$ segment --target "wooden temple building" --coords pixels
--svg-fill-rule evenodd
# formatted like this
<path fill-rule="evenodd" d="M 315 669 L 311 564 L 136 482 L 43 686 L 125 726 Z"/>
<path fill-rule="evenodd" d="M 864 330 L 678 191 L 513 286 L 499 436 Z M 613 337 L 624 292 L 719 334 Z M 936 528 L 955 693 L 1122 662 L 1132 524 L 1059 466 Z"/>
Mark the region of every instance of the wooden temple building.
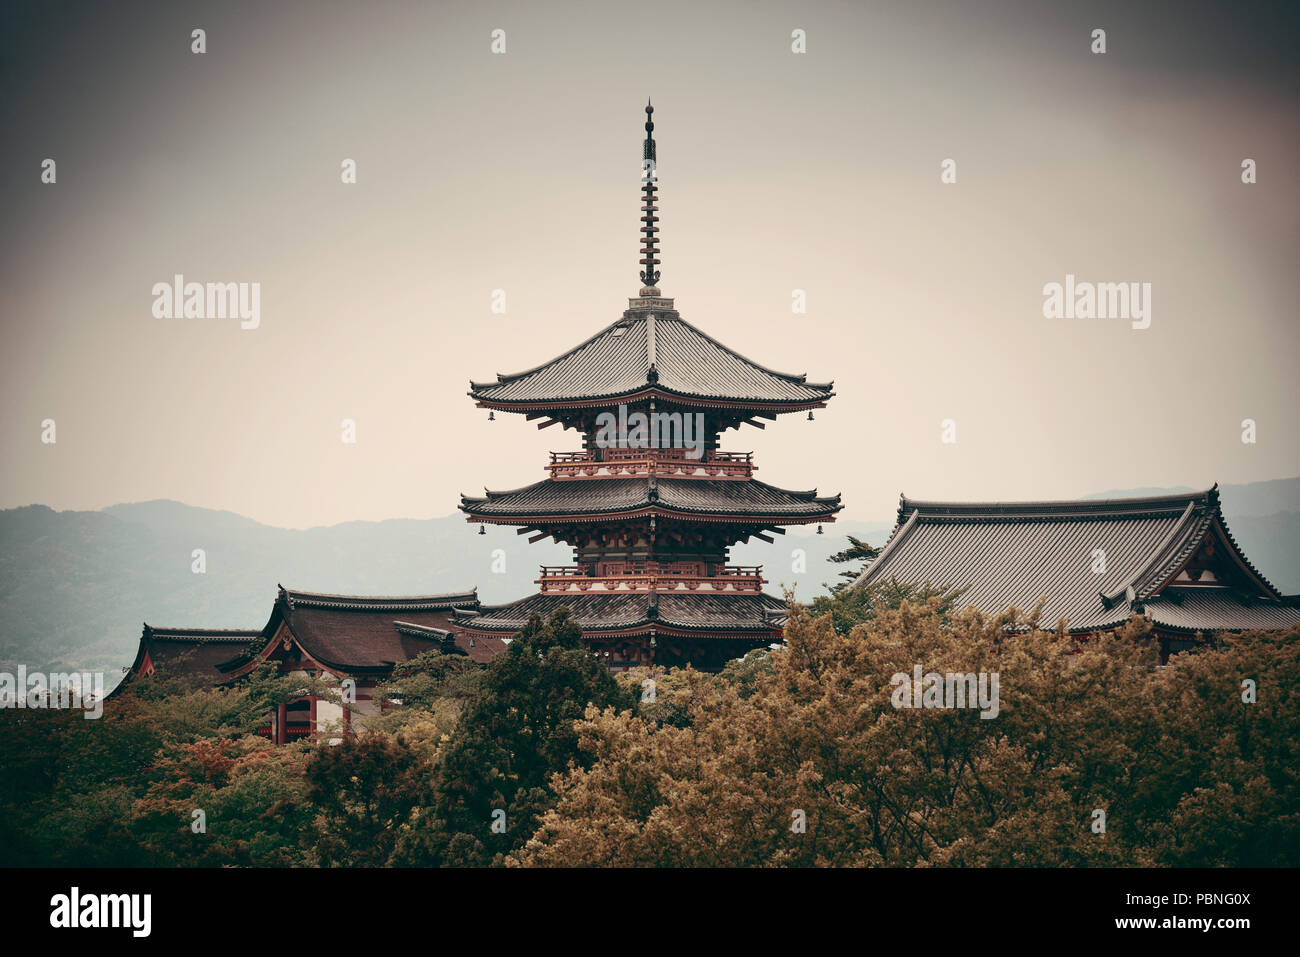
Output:
<path fill-rule="evenodd" d="M 511 603 L 457 612 L 451 625 L 459 636 L 482 640 L 514 634 L 530 617 L 568 606 L 580 626 L 586 643 L 614 670 L 652 662 L 712 669 L 750 650 L 781 640 L 785 602 L 764 592 L 762 568 L 728 564 L 728 547 L 755 538 L 770 542 L 789 525 L 830 522 L 841 507 L 839 496 L 818 496 L 815 490 L 786 490 L 757 480 L 752 453 L 723 450 L 727 431 L 825 407 L 833 385 L 771 370 L 740 355 L 684 320 L 660 289 L 653 107 L 647 104 L 643 161 L 641 289 L 620 318 L 573 348 L 535 368 L 469 386 L 479 408 L 522 415 L 544 428 L 557 424 L 581 436 L 580 449 L 551 453 L 545 479 L 523 488 L 461 497 L 468 522 L 515 526 L 533 542 L 547 538 L 573 546 L 573 565 L 541 567 L 538 593 Z M 666 426 L 638 428 L 637 420 Z"/>
<path fill-rule="evenodd" d="M 394 666 L 431 650 L 463 654 L 483 663 L 505 648 L 509 638 L 458 636 L 448 627 L 455 613 L 474 611 L 479 605 L 476 592 L 402 597 L 354 596 L 293 591 L 280 586 L 268 622 L 258 630 L 214 630 L 153 627 L 145 623 L 135 660 L 113 695 L 149 674 L 185 678 L 205 687 L 231 684 L 268 662 L 281 674 L 316 677 L 337 682 L 351 679 L 353 711 L 310 695 L 280 706 L 259 732 L 280 744 L 324 730 L 346 734 L 354 722 L 384 709 L 373 693 L 378 684 L 391 676 Z"/>
<path fill-rule="evenodd" d="M 1283 596 L 1247 559 L 1232 536 L 1221 512 L 1217 486 L 1204 492 L 1128 499 L 989 504 L 917 501 L 901 497 L 895 527 L 887 544 L 853 585 L 898 581 L 964 590 L 957 601 L 992 616 L 1012 606 L 1028 613 L 1044 597 L 1040 627 L 1053 628 L 1064 618 L 1069 632 L 1081 635 L 1114 629 L 1140 614 L 1151 622 L 1164 660 L 1170 653 L 1194 648 L 1220 632 L 1288 628 L 1300 622 L 1297 596 Z"/>

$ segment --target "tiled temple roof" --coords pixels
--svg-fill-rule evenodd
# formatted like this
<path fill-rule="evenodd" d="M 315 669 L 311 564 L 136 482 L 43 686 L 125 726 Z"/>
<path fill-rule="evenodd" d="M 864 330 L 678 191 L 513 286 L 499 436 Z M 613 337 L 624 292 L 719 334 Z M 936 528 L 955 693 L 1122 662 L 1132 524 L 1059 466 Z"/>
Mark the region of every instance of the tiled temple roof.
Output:
<path fill-rule="evenodd" d="M 343 671 L 358 670 L 383 670 L 440 645 L 442 638 L 436 633 L 448 623 L 453 610 L 472 610 L 479 607 L 476 591 L 420 596 L 357 596 L 311 593 L 281 588 L 273 616 L 265 631 L 268 637 L 274 634 L 277 618 L 282 617 L 303 649 L 321 664 Z M 421 626 L 434 630 L 424 634 L 409 626 Z M 408 627 L 398 628 L 399 621 Z"/>
<path fill-rule="evenodd" d="M 754 516 L 758 518 L 807 517 L 830 516 L 841 509 L 840 496 L 818 497 L 815 490 L 793 492 L 753 480 L 741 481 L 628 477 L 570 482 L 547 479 L 523 488 L 507 491 L 488 491 L 485 497 L 462 496 L 461 509 L 469 514 L 487 516 L 560 516 L 630 512 L 652 507 L 666 511 Z"/>
<path fill-rule="evenodd" d="M 310 592 L 286 589 L 280 586 L 280 594 L 293 608 L 326 608 L 377 612 L 390 611 L 428 611 L 470 607 L 478 605 L 477 588 L 462 592 L 415 596 L 360 596 Z"/>
<path fill-rule="evenodd" d="M 1204 492 L 1129 499 L 1015 503 L 940 503 L 901 499 L 896 526 L 887 545 L 854 584 L 896 581 L 966 589 L 959 602 L 991 615 L 1013 606 L 1028 612 L 1043 595 L 1047 601 L 1040 620 L 1047 627 L 1064 617 L 1073 631 L 1114 627 L 1139 610 L 1173 630 L 1231 630 L 1281 626 L 1300 621 L 1300 609 L 1290 607 L 1238 549 L 1223 519 L 1216 488 Z M 1219 557 L 1232 572 L 1232 587 L 1177 587 L 1173 580 L 1211 534 L 1226 554 Z M 1095 550 L 1105 553 L 1105 572 L 1093 572 Z"/>
<path fill-rule="evenodd" d="M 805 376 L 776 372 L 745 358 L 680 318 L 674 310 L 655 312 L 630 309 L 623 317 L 574 348 L 540 366 L 520 373 L 498 376 L 496 382 L 471 384 L 470 396 L 494 404 L 526 403 L 563 405 L 566 400 L 623 397 L 652 387 L 687 398 L 780 404 L 806 404 L 831 398 L 833 383 L 808 383 Z"/>
<path fill-rule="evenodd" d="M 476 662 L 485 663 L 497 654 L 504 650 L 509 640 L 491 636 L 478 639 L 458 639 L 453 631 L 431 626 L 424 626 L 402 621 L 397 621 L 393 623 L 399 633 L 410 636 L 423 638 L 435 642 L 445 650 L 450 650 L 449 646 L 454 646 Z"/>
<path fill-rule="evenodd" d="M 521 629 L 534 612 L 546 618 L 561 607 L 568 607 L 585 634 L 598 635 L 600 631 L 619 630 L 654 624 L 680 629 L 710 632 L 749 632 L 780 628 L 785 622 L 786 606 L 782 600 L 763 593 L 743 595 L 715 595 L 696 593 L 676 595 L 632 593 L 628 594 L 538 594 L 504 605 L 484 606 L 478 615 L 458 615 L 456 624 L 478 631 L 515 632 Z"/>
<path fill-rule="evenodd" d="M 1145 605 L 1144 614 L 1158 625 L 1173 631 L 1209 631 L 1259 629 L 1266 630 L 1287 628 L 1300 622 L 1300 608 L 1280 602 L 1250 598 L 1226 589 L 1169 588 Z"/>
<path fill-rule="evenodd" d="M 151 626 L 144 623 L 135 659 L 128 671 L 127 680 L 139 675 L 147 658 L 154 671 L 164 677 L 193 676 L 215 684 L 224 679 L 223 666 L 245 656 L 262 638 L 262 630 L 205 629 Z M 124 686 L 125 681 L 114 690 L 114 695 Z"/>
<path fill-rule="evenodd" d="M 231 680 L 253 664 L 256 654 L 275 638 L 283 621 L 306 653 L 321 664 L 344 673 L 353 671 L 382 672 L 425 651 L 452 645 L 482 663 L 505 648 L 505 644 L 496 639 L 467 642 L 446 628 L 455 611 L 470 612 L 480 608 L 476 590 L 420 596 L 361 596 L 291 590 L 280 587 L 268 624 L 257 630 L 223 630 L 153 627 L 145 624 L 134 664 L 128 670 L 128 677 L 140 674 L 146 658 L 162 674 L 200 676 L 215 685 Z"/>

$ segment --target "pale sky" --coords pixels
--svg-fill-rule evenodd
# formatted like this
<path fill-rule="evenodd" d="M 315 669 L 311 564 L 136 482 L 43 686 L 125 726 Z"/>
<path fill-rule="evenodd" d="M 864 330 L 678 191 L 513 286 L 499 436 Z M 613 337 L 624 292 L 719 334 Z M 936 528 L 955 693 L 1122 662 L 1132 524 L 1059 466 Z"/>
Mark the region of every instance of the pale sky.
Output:
<path fill-rule="evenodd" d="M 453 513 L 460 495 L 540 481 L 547 449 L 577 449 L 577 436 L 473 408 L 467 382 L 538 365 L 615 320 L 638 289 L 639 155 L 647 94 L 654 97 L 661 197 L 662 289 L 686 319 L 758 363 L 837 384 L 829 409 L 727 434 L 723 448 L 755 452 L 764 482 L 844 495 L 845 519 L 890 520 L 900 491 L 921 499 L 1009 500 L 1072 497 L 1113 488 L 1246 482 L 1299 475 L 1296 270 L 1300 257 L 1300 124 L 1295 5 L 1100 4 L 1075 13 L 1036 3 L 259 3 L 111 5 L 8 3 L 0 32 L 0 207 L 6 212 L 0 276 L 4 348 L 0 352 L 0 508 L 39 503 L 66 510 L 167 497 L 288 527 Z M 242 331 L 236 319 L 155 319 L 151 288 L 178 273 L 193 281 L 261 283 L 260 328 Z M 1043 284 L 1079 281 L 1152 283 L 1151 328 L 1135 331 L 1125 319 L 1044 319 Z M 207 30 L 207 53 L 190 53 L 192 28 Z M 339 440 L 343 418 L 357 420 L 357 444 Z M 806 290 L 808 314 L 791 313 L 792 289 Z M 1090 52 L 1092 29 L 1106 29 L 1107 53 Z M 358 183 L 339 182 L 345 158 L 357 161 Z M 507 314 L 491 314 L 492 290 L 506 290 Z M 43 159 L 57 160 L 57 183 L 41 183 Z M 1244 158 L 1256 160 L 1258 183 L 1241 183 Z M 807 53 L 791 53 L 792 30 L 806 30 Z M 957 183 L 940 183 L 943 160 L 956 160 Z M 57 444 L 41 443 L 44 419 L 57 422 Z M 956 444 L 941 443 L 942 420 L 956 421 Z M 1256 421 L 1257 442 L 1240 441 L 1245 418 Z M 496 28 L 506 31 L 506 54 L 489 49 Z"/>

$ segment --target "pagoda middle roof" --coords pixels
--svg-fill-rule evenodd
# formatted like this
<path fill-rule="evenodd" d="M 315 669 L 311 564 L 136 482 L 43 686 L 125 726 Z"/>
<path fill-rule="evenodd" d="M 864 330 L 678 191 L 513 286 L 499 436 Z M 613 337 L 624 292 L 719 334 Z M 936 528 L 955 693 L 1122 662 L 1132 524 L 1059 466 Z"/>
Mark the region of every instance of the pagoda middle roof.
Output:
<path fill-rule="evenodd" d="M 484 497 L 462 496 L 461 510 L 470 514 L 485 516 L 562 516 L 636 512 L 651 508 L 672 512 L 753 516 L 757 518 L 815 517 L 832 515 L 842 508 L 839 495 L 818 497 L 815 489 L 807 491 L 789 491 L 756 480 L 740 481 L 696 479 L 666 479 L 652 476 L 586 480 L 579 482 L 548 479 L 523 488 L 507 491 L 487 491 Z"/>
<path fill-rule="evenodd" d="M 496 382 L 471 382 L 470 396 L 489 404 L 563 407 L 566 402 L 625 397 L 651 388 L 687 399 L 796 406 L 822 402 L 832 396 L 832 383 L 808 383 L 806 376 L 776 372 L 745 358 L 687 322 L 671 309 L 654 312 L 634 308 L 584 342 L 540 366 L 516 374 L 498 375 Z"/>

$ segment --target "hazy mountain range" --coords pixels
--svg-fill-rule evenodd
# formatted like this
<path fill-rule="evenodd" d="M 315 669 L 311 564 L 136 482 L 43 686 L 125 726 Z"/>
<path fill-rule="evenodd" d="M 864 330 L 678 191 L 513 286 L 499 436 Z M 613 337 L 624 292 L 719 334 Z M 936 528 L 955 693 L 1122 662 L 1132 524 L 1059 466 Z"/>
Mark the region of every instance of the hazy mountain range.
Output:
<path fill-rule="evenodd" d="M 483 536 L 460 515 L 433 519 L 354 522 L 305 530 L 280 529 L 234 514 L 163 500 L 113 506 L 97 511 L 55 511 L 41 504 L 0 511 L 0 670 L 8 671 L 20 663 L 39 670 L 103 670 L 110 685 L 133 658 L 142 623 L 172 626 L 258 628 L 267 622 L 278 584 L 301 590 L 361 594 L 418 594 L 466 590 L 476 585 L 484 603 L 504 602 L 532 593 L 539 564 L 569 564 L 572 551 L 547 541 L 531 545 L 512 528 L 489 527 Z M 1232 532 L 1253 563 L 1284 593 L 1300 592 L 1300 478 L 1221 487 L 1222 503 Z M 771 593 L 797 582 L 796 595 L 806 601 L 835 579 L 842 566 L 828 564 L 827 556 L 846 547 L 849 533 L 878 545 L 886 540 L 895 520 L 891 514 L 876 522 L 839 521 L 817 536 L 814 527 L 791 529 L 771 546 L 757 541 L 732 549 L 733 563 L 764 565 Z M 1108 491 L 1093 497 L 1158 494 L 1174 488 Z M 194 549 L 203 549 L 206 572 L 194 573 Z M 794 572 L 797 548 L 806 551 L 806 571 Z"/>

